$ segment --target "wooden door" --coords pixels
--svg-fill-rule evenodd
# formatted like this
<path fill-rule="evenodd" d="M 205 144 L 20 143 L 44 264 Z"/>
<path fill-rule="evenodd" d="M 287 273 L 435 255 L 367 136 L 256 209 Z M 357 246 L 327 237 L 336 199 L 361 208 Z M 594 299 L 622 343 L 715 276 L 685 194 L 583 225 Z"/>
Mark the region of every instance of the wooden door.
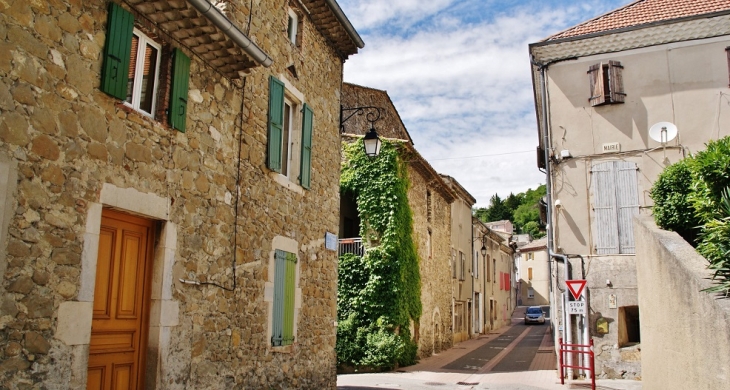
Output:
<path fill-rule="evenodd" d="M 149 309 L 149 289 L 151 273 L 154 226 L 153 221 L 105 209 L 102 213 L 96 276 L 89 358 L 87 389 L 102 390 L 141 390 L 144 386 L 144 364 L 146 349 Z"/>

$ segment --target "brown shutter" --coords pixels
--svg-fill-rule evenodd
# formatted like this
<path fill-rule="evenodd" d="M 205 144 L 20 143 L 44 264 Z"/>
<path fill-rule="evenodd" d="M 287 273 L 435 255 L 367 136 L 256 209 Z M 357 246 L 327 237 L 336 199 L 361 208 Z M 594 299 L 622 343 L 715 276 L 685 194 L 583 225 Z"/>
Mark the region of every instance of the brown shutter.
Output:
<path fill-rule="evenodd" d="M 622 76 L 622 72 L 623 66 L 617 61 L 609 61 L 609 78 L 610 86 L 609 85 L 610 92 L 610 103 L 624 103 L 626 94 L 624 92 Z"/>
<path fill-rule="evenodd" d="M 599 64 L 592 65 L 587 73 L 589 74 L 590 86 L 590 92 L 591 94 L 589 100 L 591 106 L 595 106 L 600 105 L 605 103 L 604 85 L 603 81 L 602 68 L 602 63 L 597 63 Z"/>

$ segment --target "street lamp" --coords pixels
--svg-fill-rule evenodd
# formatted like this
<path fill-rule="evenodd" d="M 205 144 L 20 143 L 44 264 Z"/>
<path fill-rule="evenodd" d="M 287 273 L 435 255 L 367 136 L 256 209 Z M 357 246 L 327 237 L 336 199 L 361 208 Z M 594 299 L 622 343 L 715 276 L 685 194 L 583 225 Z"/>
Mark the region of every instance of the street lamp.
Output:
<path fill-rule="evenodd" d="M 354 114 L 363 115 L 367 109 L 366 119 L 371 125 L 370 129 L 364 136 L 363 140 L 365 152 L 368 157 L 377 157 L 379 154 L 381 149 L 382 143 L 374 127 L 374 123 L 380 119 L 382 108 L 373 106 L 365 106 L 349 108 L 343 108 L 341 105 L 340 122 L 341 133 L 344 133 L 344 123 L 351 118 Z M 343 118 L 344 112 L 353 110 L 354 112 Z"/>

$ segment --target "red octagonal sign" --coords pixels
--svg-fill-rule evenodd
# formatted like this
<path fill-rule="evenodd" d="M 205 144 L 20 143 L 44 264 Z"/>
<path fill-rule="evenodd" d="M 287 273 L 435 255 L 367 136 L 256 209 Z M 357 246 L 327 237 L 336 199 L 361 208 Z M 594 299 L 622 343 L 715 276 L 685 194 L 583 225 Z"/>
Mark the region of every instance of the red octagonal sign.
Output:
<path fill-rule="evenodd" d="M 566 280 L 566 284 L 574 299 L 579 300 L 583 293 L 584 289 L 586 285 L 586 280 Z"/>

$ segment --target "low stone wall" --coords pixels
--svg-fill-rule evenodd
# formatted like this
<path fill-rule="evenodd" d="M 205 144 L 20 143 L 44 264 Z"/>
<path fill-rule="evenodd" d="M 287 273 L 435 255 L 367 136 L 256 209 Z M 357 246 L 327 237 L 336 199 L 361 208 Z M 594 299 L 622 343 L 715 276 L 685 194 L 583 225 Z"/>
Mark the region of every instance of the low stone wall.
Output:
<path fill-rule="evenodd" d="M 636 262 L 640 311 L 643 385 L 644 390 L 663 389 L 713 389 L 726 388 L 730 376 L 730 299 L 721 299 L 716 295 L 700 291 L 711 286 L 711 273 L 707 268 L 707 260 L 701 256 L 677 234 L 659 229 L 650 216 L 640 216 L 635 219 L 634 230 L 636 241 Z"/>

